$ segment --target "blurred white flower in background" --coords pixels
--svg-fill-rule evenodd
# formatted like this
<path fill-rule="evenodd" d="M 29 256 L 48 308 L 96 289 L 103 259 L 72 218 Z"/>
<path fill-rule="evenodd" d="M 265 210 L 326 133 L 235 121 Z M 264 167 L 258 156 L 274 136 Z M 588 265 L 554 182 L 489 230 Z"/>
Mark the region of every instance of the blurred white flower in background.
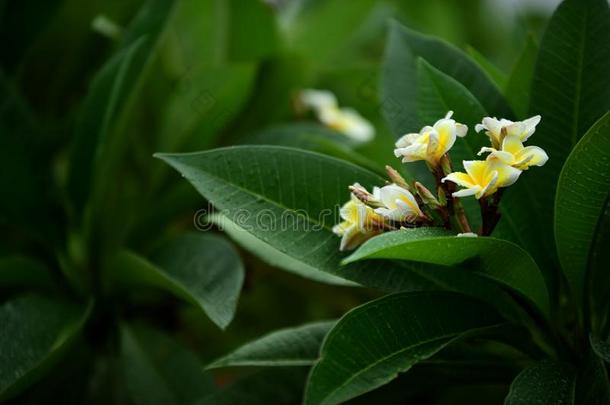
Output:
<path fill-rule="evenodd" d="M 360 115 L 358 112 L 351 108 L 344 107 L 340 108 L 334 94 L 328 90 L 306 89 L 300 92 L 299 97 L 299 102 L 305 109 L 313 111 L 320 122 L 328 127 L 349 137 L 358 142 L 367 142 L 373 139 L 375 135 L 375 130 L 371 123 Z"/>

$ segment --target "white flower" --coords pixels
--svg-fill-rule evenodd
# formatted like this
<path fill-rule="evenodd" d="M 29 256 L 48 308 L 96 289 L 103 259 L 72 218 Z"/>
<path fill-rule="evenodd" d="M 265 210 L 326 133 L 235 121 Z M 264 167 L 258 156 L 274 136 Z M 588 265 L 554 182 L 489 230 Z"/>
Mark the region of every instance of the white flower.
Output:
<path fill-rule="evenodd" d="M 390 184 L 379 189 L 375 189 L 373 194 L 385 207 L 376 208 L 375 212 L 392 221 L 406 221 L 411 222 L 423 215 L 414 196 L 407 190 L 395 184 Z"/>
<path fill-rule="evenodd" d="M 521 171 L 508 165 L 497 159 L 488 159 L 484 161 L 463 161 L 463 163 L 466 173 L 460 172 L 451 173 L 442 179 L 442 182 L 450 181 L 465 188 L 451 194 L 455 197 L 463 197 L 473 195 L 478 199 L 493 194 L 501 187 L 506 187 L 515 183 L 521 173 Z"/>
<path fill-rule="evenodd" d="M 451 117 L 454 111 L 449 111 L 445 117 L 439 120 L 432 126 L 427 126 L 421 129 L 420 133 L 413 133 L 407 134 L 400 138 L 396 143 L 394 153 L 396 157 L 402 157 L 402 162 L 409 162 L 425 160 L 434 165 L 436 165 L 443 155 L 449 151 L 456 141 L 456 137 L 464 137 L 467 132 L 467 126 L 456 122 Z"/>
<path fill-rule="evenodd" d="M 380 232 L 378 224 L 383 220 L 372 209 L 361 202 L 352 193 L 350 201 L 344 204 L 340 210 L 340 215 L 343 221 L 332 228 L 333 232 L 337 235 L 341 237 L 340 249 L 341 251 L 353 249 L 371 237 L 376 235 Z"/>
<path fill-rule="evenodd" d="M 338 103 L 336 98 L 332 92 L 325 90 L 307 89 L 300 92 L 300 100 L 303 105 L 308 108 L 316 111 L 328 108 L 338 108 Z"/>
<path fill-rule="evenodd" d="M 524 147 L 522 142 L 517 135 L 508 135 L 503 138 L 501 150 L 498 150 L 494 148 L 483 147 L 478 154 L 480 155 L 486 152 L 491 152 L 487 159 L 498 159 L 504 163 L 520 170 L 526 170 L 531 166 L 543 166 L 548 160 L 548 156 L 544 150 L 537 146 L 530 146 Z"/>
<path fill-rule="evenodd" d="M 524 142 L 534 133 L 537 126 L 541 119 L 541 115 L 537 115 L 522 121 L 515 122 L 505 119 L 499 119 L 488 117 L 483 118 L 482 123 L 475 126 L 475 130 L 477 133 L 483 130 L 490 139 L 493 147 L 499 149 L 502 144 L 503 138 L 508 135 L 512 135 L 517 136 L 520 141 Z"/>
<path fill-rule="evenodd" d="M 317 117 L 324 125 L 344 134 L 358 142 L 366 142 L 371 140 L 375 134 L 375 130 L 371 123 L 364 118 L 357 112 L 350 108 L 339 108 L 336 98 L 333 93 L 323 90 L 308 89 L 302 91 L 300 95 L 300 101 L 306 107 L 314 111 Z"/>

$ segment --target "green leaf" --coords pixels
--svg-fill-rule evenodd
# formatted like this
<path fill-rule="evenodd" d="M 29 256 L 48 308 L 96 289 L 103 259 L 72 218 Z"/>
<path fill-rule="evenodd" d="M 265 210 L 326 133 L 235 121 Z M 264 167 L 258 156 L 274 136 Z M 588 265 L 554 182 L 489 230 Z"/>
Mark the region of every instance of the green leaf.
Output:
<path fill-rule="evenodd" d="M 68 181 L 68 191 L 75 207 L 80 213 L 89 197 L 92 179 L 94 177 L 101 157 L 105 155 L 111 133 L 122 119 L 143 75 L 143 71 L 148 64 L 155 49 L 155 45 L 174 2 L 170 0 L 149 0 L 136 17 L 122 40 L 118 53 L 103 66 L 93 79 L 77 120 L 73 142 L 70 153 L 70 169 Z"/>
<path fill-rule="evenodd" d="M 540 264 L 549 267 L 556 267 L 557 259 L 553 245 L 553 221 L 557 179 L 562 167 L 570 152 L 589 127 L 610 109 L 610 77 L 606 68 L 610 63 L 610 31 L 606 28 L 610 23 L 610 11 L 606 0 L 566 0 L 558 8 L 552 17 L 541 43 L 532 84 L 530 115 L 541 114 L 542 120 L 529 143 L 543 148 L 549 154 L 549 160 L 544 167 L 533 169 L 504 195 L 503 209 L 513 211 L 514 225 L 522 228 L 521 233 L 526 239 L 526 246 Z"/>
<path fill-rule="evenodd" d="M 240 146 L 188 154 L 160 154 L 156 155 L 178 170 L 190 183 L 228 219 L 267 245 L 317 271 L 325 272 L 376 288 L 392 290 L 430 286 L 430 282 L 401 265 L 390 266 L 386 263 L 376 266 L 364 266 L 360 265 L 341 267 L 340 262 L 344 254 L 338 250 L 339 240 L 332 232 L 332 227 L 337 220 L 339 207 L 349 198 L 348 186 L 357 181 L 367 187 L 383 184 L 383 179 L 350 163 L 319 154 L 290 148 L 271 146 Z"/>
<path fill-rule="evenodd" d="M 278 125 L 255 133 L 240 139 L 240 144 L 274 145 L 298 148 L 329 155 L 341 159 L 345 160 L 377 173 L 384 173 L 383 167 L 364 156 L 352 150 L 356 145 L 349 138 L 342 134 L 324 127 L 318 124 L 310 123 L 292 123 L 290 124 Z"/>
<path fill-rule="evenodd" d="M 17 88 L 17 83 L 10 79 L 0 69 L 0 159 L 3 168 L 0 172 L 0 189 L 6 190 L 7 196 L 0 199 L 0 224 L 10 236 L 2 244 L 9 247 L 15 240 L 13 229 L 32 238 L 47 248 L 54 248 L 63 241 L 64 236 L 62 226 L 65 219 L 56 197 L 53 175 L 49 169 L 57 147 L 54 131 L 48 126 L 42 127 L 26 101 Z"/>
<path fill-rule="evenodd" d="M 282 329 L 271 333 L 244 345 L 231 353 L 211 363 L 207 368 L 214 368 L 244 366 L 302 366 L 311 365 L 318 359 L 320 347 L 325 336 L 337 321 L 326 321 L 307 324 L 298 327 Z"/>
<path fill-rule="evenodd" d="M 487 145 L 486 137 L 474 132 L 474 128 L 487 113 L 476 98 L 472 95 L 468 89 L 450 76 L 435 68 L 423 59 L 417 58 L 417 77 L 419 84 L 419 89 L 417 96 L 418 114 L 422 121 L 432 124 L 444 116 L 450 110 L 454 112 L 453 116 L 455 120 L 468 126 L 470 132 L 467 136 L 457 139 L 455 144 L 451 151 L 452 158 L 456 165 L 462 161 L 475 159 L 477 154 L 482 147 Z"/>
<path fill-rule="evenodd" d="M 270 265 L 293 273 L 305 278 L 328 284 L 348 286 L 357 286 L 357 284 L 336 276 L 320 271 L 304 262 L 284 253 L 263 241 L 253 234 L 240 227 L 221 214 L 211 214 L 207 217 L 208 221 L 215 224 L 241 246 Z"/>
<path fill-rule="evenodd" d="M 447 235 L 446 231 L 421 228 L 409 230 L 401 230 L 382 234 L 366 242 L 343 262 L 350 263 L 366 259 L 399 259 L 448 266 L 459 266 L 463 268 L 455 271 L 469 271 L 490 279 L 517 292 L 530 300 L 544 313 L 549 315 L 550 305 L 544 276 L 529 254 L 518 246 L 510 242 L 490 237 L 465 238 Z"/>
<path fill-rule="evenodd" d="M 279 405 L 292 405 L 300 403 L 302 398 L 303 388 L 306 378 L 308 369 L 304 367 L 292 367 L 288 368 L 268 368 L 248 375 L 224 387 L 213 394 L 208 396 L 196 404 L 199 405 L 266 405 L 270 404 Z"/>
<path fill-rule="evenodd" d="M 467 46 L 466 50 L 467 50 L 469 56 L 474 60 L 493 82 L 499 89 L 503 89 L 505 86 L 508 79 L 507 75 L 499 68 L 482 54 L 478 50 L 471 46 Z"/>
<path fill-rule="evenodd" d="M 394 293 L 393 294 L 365 304 L 347 313 L 329 333 L 322 346 L 320 359 L 311 372 L 306 390 L 304 404 L 335 404 L 357 396 L 389 382 L 418 362 L 432 356 L 453 341 L 475 331 L 502 322 L 497 313 L 479 302 L 462 295 L 448 292 Z"/>
<path fill-rule="evenodd" d="M 92 305 L 80 306 L 59 300 L 36 295 L 24 295 L 4 302 L 0 307 L 0 351 L 2 358 L 0 365 L 0 399 L 6 399 L 16 394 L 32 383 L 54 364 L 80 331 L 89 315 Z"/>
<path fill-rule="evenodd" d="M 610 382 L 604 361 L 593 353 L 588 352 L 580 363 L 577 377 L 575 397 L 574 403 L 586 405 L 606 405 L 610 403 Z"/>
<path fill-rule="evenodd" d="M 524 48 L 513 67 L 504 88 L 505 97 L 518 118 L 523 119 L 527 117 L 530 101 L 530 94 L 532 81 L 536 60 L 538 53 L 538 47 L 532 35 L 528 35 Z"/>
<path fill-rule="evenodd" d="M 330 62 L 336 62 L 334 58 L 340 49 L 345 46 L 354 34 L 354 27 L 360 26 L 368 16 L 376 1 L 371 0 L 351 0 L 348 13 L 346 12 L 345 3 L 340 0 L 329 0 L 327 1 L 305 1 L 300 10 L 284 17 L 282 26 L 284 27 L 289 49 L 303 55 L 308 60 L 318 65 Z"/>
<path fill-rule="evenodd" d="M 231 322 L 235 312 L 244 277 L 244 270 L 238 254 L 232 246 L 222 238 L 208 234 L 193 234 L 181 235 L 163 245 L 153 256 L 151 261 L 125 250 L 118 253 L 111 262 L 109 269 L 112 283 L 124 283 L 130 285 L 147 285 L 160 288 L 168 291 L 200 308 L 216 325 L 223 329 Z"/>
<path fill-rule="evenodd" d="M 213 144 L 220 131 L 238 114 L 250 95 L 255 81 L 256 69 L 254 64 L 234 64 L 217 67 L 204 67 L 198 68 L 181 77 L 176 86 L 176 91 L 171 95 L 163 115 L 158 145 L 159 149 L 175 152 L 179 151 L 204 149 Z"/>
<path fill-rule="evenodd" d="M 575 397 L 576 371 L 569 365 L 552 361 L 543 361 L 532 366 L 521 372 L 516 378 L 511 385 L 509 393 L 505 400 L 505 405 L 529 405 L 534 403 L 542 405 L 571 404 L 575 404 L 574 395 Z"/>
<path fill-rule="evenodd" d="M 27 286 L 28 287 L 39 287 L 46 288 L 54 285 L 54 281 L 48 268 L 40 262 L 31 258 L 23 256 L 8 256 L 4 257 L 0 257 L 0 288 L 10 288 Z"/>
<path fill-rule="evenodd" d="M 192 404 L 215 391 L 214 383 L 211 377 L 203 372 L 201 364 L 195 354 L 184 348 L 163 333 L 149 328 L 139 328 L 133 329 L 124 324 L 121 328 L 121 363 L 127 389 L 134 404 Z"/>
<path fill-rule="evenodd" d="M 383 113 L 397 137 L 405 133 L 418 131 L 422 127 L 433 123 L 424 121 L 418 114 L 417 105 L 417 96 L 420 87 L 417 78 L 417 68 L 416 63 L 418 56 L 424 59 L 430 64 L 453 78 L 467 88 L 482 105 L 488 113 L 493 115 L 510 116 L 510 110 L 496 86 L 492 83 L 484 72 L 460 50 L 438 39 L 421 34 L 393 22 L 390 27 L 390 33 L 383 64 L 382 87 Z"/>
<path fill-rule="evenodd" d="M 599 358 L 602 359 L 608 363 L 610 363 L 610 343 L 599 338 L 592 334 L 589 337 L 591 346 Z"/>
<path fill-rule="evenodd" d="M 170 24 L 171 33 L 175 36 L 175 42 L 169 44 L 167 51 L 171 54 L 171 61 L 180 72 L 202 65 L 219 67 L 234 62 L 254 62 L 269 56 L 277 50 L 278 44 L 277 28 L 273 13 L 269 6 L 263 2 L 257 1 L 242 2 L 238 0 L 207 0 L 178 2 L 176 13 Z"/>
<path fill-rule="evenodd" d="M 570 288 L 578 303 L 582 303 L 582 299 L 588 296 L 587 291 L 592 279 L 589 271 L 593 249 L 607 205 L 610 200 L 610 161 L 607 154 L 610 149 L 610 113 L 606 113 L 584 136 L 570 154 L 559 177 L 555 205 L 555 237 L 558 255 L 565 275 L 569 283 Z"/>

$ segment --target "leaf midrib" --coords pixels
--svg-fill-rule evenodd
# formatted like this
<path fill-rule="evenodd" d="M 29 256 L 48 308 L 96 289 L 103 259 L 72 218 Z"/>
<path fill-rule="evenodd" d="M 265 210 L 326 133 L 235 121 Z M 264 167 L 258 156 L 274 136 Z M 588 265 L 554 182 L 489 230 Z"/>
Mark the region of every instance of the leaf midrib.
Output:
<path fill-rule="evenodd" d="M 413 350 L 425 345 L 439 341 L 440 342 L 449 339 L 448 341 L 433 351 L 432 355 L 439 350 L 463 334 L 467 333 L 467 331 L 462 331 L 441 335 L 437 337 L 424 340 L 410 346 L 408 346 L 392 353 L 381 358 L 375 362 L 367 366 L 351 376 L 343 383 L 325 396 L 323 400 L 326 400 L 334 395 L 339 391 L 347 386 L 355 379 L 383 362 L 410 350 Z M 407 370 L 413 365 L 411 364 L 405 369 Z M 473 328 L 472 330 L 481 329 L 479 328 Z"/>

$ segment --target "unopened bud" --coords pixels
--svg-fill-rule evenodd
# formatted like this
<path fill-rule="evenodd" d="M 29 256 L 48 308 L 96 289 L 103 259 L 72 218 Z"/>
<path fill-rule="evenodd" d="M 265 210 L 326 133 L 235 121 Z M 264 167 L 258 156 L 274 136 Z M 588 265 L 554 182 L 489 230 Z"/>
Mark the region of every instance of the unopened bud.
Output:
<path fill-rule="evenodd" d="M 420 196 L 424 204 L 428 205 L 434 208 L 439 207 L 440 205 L 439 201 L 435 197 L 424 185 L 419 182 L 415 182 L 415 187 L 419 196 Z"/>
<path fill-rule="evenodd" d="M 439 187 L 438 190 L 438 201 L 441 206 L 446 206 L 447 202 L 446 196 L 445 192 L 442 187 Z"/>
<path fill-rule="evenodd" d="M 373 208 L 383 207 L 383 204 L 378 200 L 370 193 L 363 187 L 359 183 L 355 183 L 348 188 L 356 198 L 365 204 Z"/>
<path fill-rule="evenodd" d="M 391 182 L 412 192 L 411 188 L 406 181 L 399 173 L 399 172 L 392 167 L 386 164 L 385 168 L 389 178 L 390 178 Z"/>
<path fill-rule="evenodd" d="M 447 154 L 446 154 L 441 157 L 440 162 L 441 168 L 445 176 L 453 172 L 451 162 Z"/>

